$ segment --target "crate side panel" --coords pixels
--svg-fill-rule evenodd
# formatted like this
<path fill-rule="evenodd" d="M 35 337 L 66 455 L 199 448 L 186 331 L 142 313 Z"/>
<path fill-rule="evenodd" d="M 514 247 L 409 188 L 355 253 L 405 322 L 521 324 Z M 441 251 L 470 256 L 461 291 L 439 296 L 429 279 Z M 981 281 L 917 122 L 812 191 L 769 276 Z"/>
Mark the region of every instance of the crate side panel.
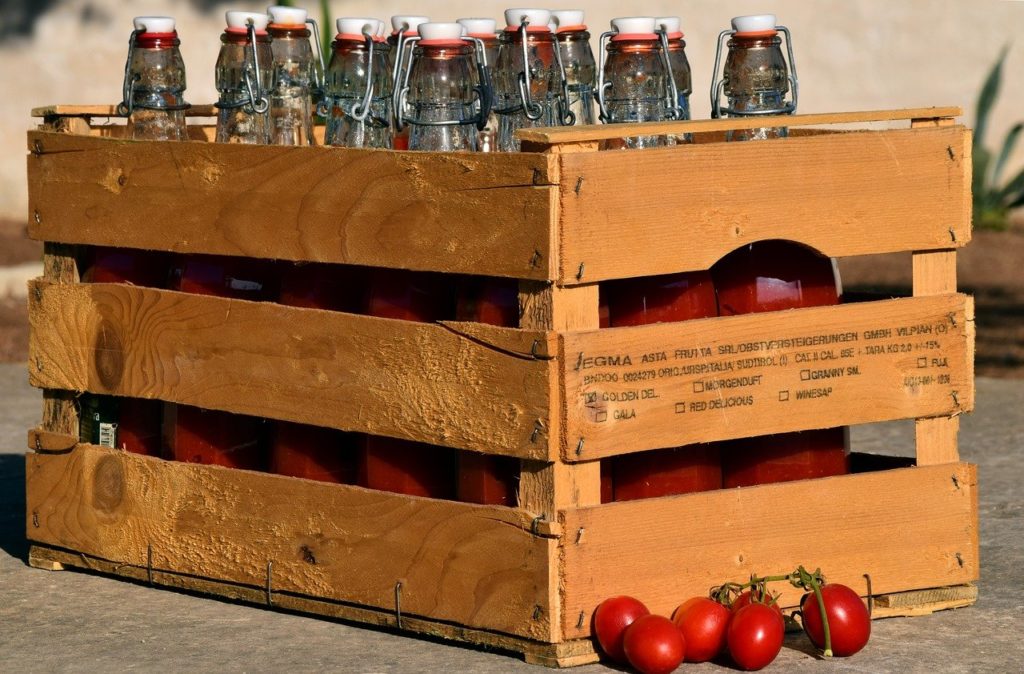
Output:
<path fill-rule="evenodd" d="M 30 131 L 28 165 L 31 236 L 41 240 L 174 251 L 327 262 L 539 279 L 550 278 L 553 181 L 549 156 L 521 154 L 408 153 L 316 147 L 249 146 L 190 142 L 139 142 Z"/>
<path fill-rule="evenodd" d="M 638 597 L 654 612 L 669 615 L 683 598 L 706 594 L 709 588 L 727 581 L 745 582 L 753 572 L 763 575 L 787 573 L 800 564 L 821 568 L 830 581 L 846 584 L 866 595 L 865 573 L 870 574 L 875 594 L 966 583 L 978 578 L 976 466 L 955 464 L 905 469 L 607 505 L 565 511 L 564 567 L 566 638 L 589 634 L 589 619 L 577 628 L 579 614 L 588 619 L 601 599 L 620 593 Z M 796 605 L 801 592 L 780 584 L 782 606 Z"/>
<path fill-rule="evenodd" d="M 796 240 L 833 257 L 963 246 L 970 238 L 970 133 L 959 127 L 818 135 L 761 142 L 697 144 L 665 149 L 570 154 L 561 158 L 562 249 L 561 282 L 568 284 L 709 268 L 724 255 L 742 245 L 764 239 Z M 640 200 L 632 195 L 655 195 Z"/>
<path fill-rule="evenodd" d="M 547 568 L 551 540 L 529 534 L 529 515 L 515 510 L 417 498 L 265 474 L 164 461 L 83 444 L 72 452 L 58 455 L 27 455 L 28 536 L 31 540 L 130 565 L 146 567 L 152 549 L 152 568 L 265 588 L 270 561 L 272 589 L 394 610 L 396 582 L 401 582 L 401 612 L 544 640 L 549 639 Z"/>
<path fill-rule="evenodd" d="M 890 300 L 565 334 L 567 431 L 563 454 L 568 461 L 587 460 L 628 452 L 775 433 L 908 418 L 950 415 L 973 409 L 973 324 L 969 298 L 961 294 Z"/>
<path fill-rule="evenodd" d="M 543 331 L 526 340 L 515 329 L 475 331 L 468 336 L 444 325 L 424 324 L 141 288 L 120 284 L 51 284 L 37 280 L 31 294 L 30 381 L 37 387 L 159 399 L 207 408 L 370 433 L 527 458 L 548 459 L 547 435 L 534 430 L 548 428 L 549 385 L 555 362 L 513 352 L 508 347 L 547 339 Z"/>

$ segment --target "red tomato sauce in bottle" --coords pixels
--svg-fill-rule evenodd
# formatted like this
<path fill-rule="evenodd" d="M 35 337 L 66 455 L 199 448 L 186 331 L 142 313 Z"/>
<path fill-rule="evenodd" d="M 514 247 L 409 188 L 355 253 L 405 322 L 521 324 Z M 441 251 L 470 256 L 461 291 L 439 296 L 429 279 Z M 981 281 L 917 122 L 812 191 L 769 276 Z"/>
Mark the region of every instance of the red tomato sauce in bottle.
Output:
<path fill-rule="evenodd" d="M 724 316 L 839 304 L 841 290 L 833 261 L 806 246 L 786 241 L 764 241 L 744 246 L 721 259 L 711 270 L 718 294 L 720 311 Z M 733 487 L 844 474 L 848 472 L 848 442 L 846 428 L 832 428 L 728 441 L 722 446 L 723 485 Z"/>
<path fill-rule="evenodd" d="M 270 450 L 270 470 L 275 473 L 308 479 L 349 484 L 356 482 L 359 436 L 334 429 L 289 422 L 277 421 Z M 364 302 L 365 272 L 358 268 L 339 265 L 282 263 L 279 300 L 282 305 L 352 313 L 360 311 Z"/>
<path fill-rule="evenodd" d="M 86 256 L 82 281 L 86 283 L 126 283 L 138 286 L 157 288 L 167 288 L 169 272 L 169 256 L 164 252 L 104 247 L 98 247 L 91 250 Z M 117 446 L 129 452 L 151 456 L 160 456 L 162 452 L 161 443 L 162 401 L 136 398 L 117 398 Z"/>
<path fill-rule="evenodd" d="M 515 507 L 517 500 L 517 487 L 520 468 L 519 460 L 512 457 L 490 455 L 467 451 L 459 451 L 458 458 L 457 500 L 465 502 Z M 491 278 L 471 278 L 463 281 L 458 290 L 456 313 L 457 320 L 477 322 L 506 327 L 515 327 L 519 325 L 518 282 L 514 280 Z"/>
<path fill-rule="evenodd" d="M 398 493 L 436 498 L 453 499 L 456 493 L 455 476 L 455 450 L 419 442 L 379 436 L 366 435 L 363 440 L 358 485 Z M 451 319 L 454 315 L 454 291 L 442 275 L 398 270 L 375 270 L 370 277 L 365 314 L 378 317 L 423 322 Z"/>
<path fill-rule="evenodd" d="M 166 404 L 164 412 L 164 441 L 170 458 L 175 460 L 265 471 L 268 462 L 264 437 L 268 426 L 263 419 L 184 405 Z M 172 289 L 190 293 L 254 301 L 268 301 L 277 297 L 273 262 L 248 258 L 207 255 L 187 255 L 179 258 L 172 271 Z"/>
<path fill-rule="evenodd" d="M 612 499 L 616 501 L 631 500 L 718 489 L 723 485 L 718 444 L 701 444 L 682 447 L 654 450 L 618 456 L 611 459 L 611 467 L 602 471 L 602 501 L 608 490 L 606 475 L 610 474 Z M 613 281 L 602 285 L 601 291 L 606 300 L 609 327 L 620 327 L 689 320 L 717 316 L 718 310 L 714 287 L 709 272 L 701 271 Z"/>

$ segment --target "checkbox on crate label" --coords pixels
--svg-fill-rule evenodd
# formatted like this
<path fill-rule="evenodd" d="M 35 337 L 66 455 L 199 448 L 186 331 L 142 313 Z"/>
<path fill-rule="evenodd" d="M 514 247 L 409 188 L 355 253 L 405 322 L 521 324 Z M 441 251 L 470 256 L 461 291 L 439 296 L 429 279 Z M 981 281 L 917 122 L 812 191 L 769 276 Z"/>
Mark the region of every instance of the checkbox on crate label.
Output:
<path fill-rule="evenodd" d="M 700 393 L 704 392 L 704 381 L 694 381 L 693 384 L 693 393 Z"/>
<path fill-rule="evenodd" d="M 778 400 L 783 402 L 790 400 L 790 392 L 787 390 L 779 391 L 779 395 Z"/>
<path fill-rule="evenodd" d="M 681 414 L 686 412 L 686 406 L 685 402 L 675 402 L 675 414 Z"/>
<path fill-rule="evenodd" d="M 607 410 L 601 410 L 596 413 L 595 418 L 595 422 L 599 423 L 607 421 L 608 414 Z"/>
<path fill-rule="evenodd" d="M 806 381 L 810 380 L 810 371 L 809 369 L 805 369 L 800 371 L 800 377 L 801 381 Z"/>
<path fill-rule="evenodd" d="M 919 357 L 917 360 L 917 367 L 920 368 L 926 368 L 928 364 L 928 360 L 927 357 Z"/>

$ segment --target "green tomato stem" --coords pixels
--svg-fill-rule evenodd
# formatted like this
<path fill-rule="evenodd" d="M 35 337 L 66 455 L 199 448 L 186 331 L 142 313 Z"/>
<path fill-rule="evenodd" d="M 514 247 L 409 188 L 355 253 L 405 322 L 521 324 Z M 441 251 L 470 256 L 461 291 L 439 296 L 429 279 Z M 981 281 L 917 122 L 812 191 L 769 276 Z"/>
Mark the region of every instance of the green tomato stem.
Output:
<path fill-rule="evenodd" d="M 833 655 L 831 645 L 831 638 L 829 622 L 826 611 L 819 581 L 820 574 L 817 572 L 814 574 L 807 574 L 805 570 L 801 566 L 802 576 L 806 576 L 805 580 L 809 584 L 811 589 L 814 593 L 821 617 L 825 641 L 825 647 L 823 653 L 824 658 L 831 658 Z"/>

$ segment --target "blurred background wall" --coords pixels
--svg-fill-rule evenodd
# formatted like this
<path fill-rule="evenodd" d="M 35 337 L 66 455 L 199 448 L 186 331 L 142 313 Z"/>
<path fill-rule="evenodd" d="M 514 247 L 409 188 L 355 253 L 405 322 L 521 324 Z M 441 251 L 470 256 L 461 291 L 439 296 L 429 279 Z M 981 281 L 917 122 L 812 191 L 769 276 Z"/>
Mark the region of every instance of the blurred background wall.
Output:
<path fill-rule="evenodd" d="M 962 105 L 967 123 L 973 123 L 973 104 L 982 81 L 1004 45 L 1011 45 L 1004 73 L 1003 92 L 994 111 L 988 144 L 995 146 L 1014 123 L 1024 119 L 1024 44 L 1012 44 L 1024 31 L 1024 2 L 985 0 L 630 0 L 587 0 L 554 5 L 585 8 L 595 41 L 612 16 L 640 14 L 682 16 L 694 78 L 693 117 L 709 117 L 708 91 L 716 37 L 734 15 L 772 11 L 792 30 L 801 85 L 801 113 L 942 105 Z M 54 103 L 113 103 L 119 100 L 127 40 L 133 15 L 166 14 L 176 17 L 188 74 L 190 103 L 208 103 L 214 101 L 213 71 L 225 9 L 261 10 L 268 4 L 243 0 L 227 3 L 205 0 L 0 0 L 0 60 L 4 71 L 0 115 L 0 217 L 25 219 L 26 203 L 24 132 L 36 123 L 28 116 L 31 107 Z M 500 16 L 506 4 L 491 0 L 331 0 L 331 20 L 342 15 L 387 17 L 397 13 L 422 13 L 443 21 L 465 16 Z M 1024 165 L 1024 150 L 1017 149 L 1010 169 Z M 305 5 L 319 18 L 318 0 L 311 0 Z"/>

